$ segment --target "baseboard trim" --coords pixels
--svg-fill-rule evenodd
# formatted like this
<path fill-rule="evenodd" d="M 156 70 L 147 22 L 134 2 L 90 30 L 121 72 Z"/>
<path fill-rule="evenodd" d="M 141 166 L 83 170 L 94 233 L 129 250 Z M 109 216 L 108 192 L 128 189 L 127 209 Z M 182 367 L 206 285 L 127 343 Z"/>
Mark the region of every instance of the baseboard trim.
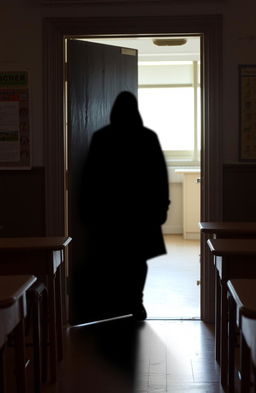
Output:
<path fill-rule="evenodd" d="M 184 235 L 184 239 L 187 240 L 200 240 L 200 233 L 194 232 L 185 232 Z"/>
<path fill-rule="evenodd" d="M 163 235 L 164 234 L 181 234 L 183 233 L 183 229 L 182 226 L 166 225 L 165 224 L 162 228 Z"/>

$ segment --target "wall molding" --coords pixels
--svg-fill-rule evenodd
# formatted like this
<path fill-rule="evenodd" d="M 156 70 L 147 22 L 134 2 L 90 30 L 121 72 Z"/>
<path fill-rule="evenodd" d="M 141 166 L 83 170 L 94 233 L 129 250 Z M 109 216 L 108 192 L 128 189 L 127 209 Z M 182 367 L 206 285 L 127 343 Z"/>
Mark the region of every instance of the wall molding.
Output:
<path fill-rule="evenodd" d="M 191 0 L 40 0 L 40 5 L 45 6 L 65 6 L 72 7 L 77 6 L 98 5 L 96 6 L 105 5 L 129 5 L 133 4 L 136 5 L 141 4 L 145 5 L 148 4 L 159 5 L 157 6 L 164 5 L 169 5 L 183 3 L 191 5 Z M 227 0 L 193 0 L 193 4 L 204 3 L 210 3 L 223 2 Z"/>
<path fill-rule="evenodd" d="M 94 5 L 100 6 L 101 5 L 115 5 L 122 4 L 120 5 L 128 4 L 126 5 L 142 3 L 143 4 L 157 4 L 161 3 L 165 4 L 168 2 L 164 0 L 110 0 L 94 0 L 96 1 L 90 0 L 41 0 L 40 4 L 44 6 L 69 6 L 67 7 Z"/>

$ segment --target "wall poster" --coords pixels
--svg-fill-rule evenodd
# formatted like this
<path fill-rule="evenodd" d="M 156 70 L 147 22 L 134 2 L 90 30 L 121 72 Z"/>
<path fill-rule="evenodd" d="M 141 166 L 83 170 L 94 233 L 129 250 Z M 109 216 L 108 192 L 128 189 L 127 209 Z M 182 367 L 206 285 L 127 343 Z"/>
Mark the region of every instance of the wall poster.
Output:
<path fill-rule="evenodd" d="M 239 137 L 240 141 L 239 146 L 240 152 L 239 150 L 240 160 L 243 161 L 256 161 L 256 65 L 240 65 L 239 70 L 239 86 L 240 96 L 239 98 L 240 102 L 239 115 L 240 119 L 239 124 Z"/>
<path fill-rule="evenodd" d="M 0 71 L 0 169 L 23 168 L 21 169 L 30 168 L 31 151 L 30 142 L 30 107 L 29 84 L 28 71 Z"/>

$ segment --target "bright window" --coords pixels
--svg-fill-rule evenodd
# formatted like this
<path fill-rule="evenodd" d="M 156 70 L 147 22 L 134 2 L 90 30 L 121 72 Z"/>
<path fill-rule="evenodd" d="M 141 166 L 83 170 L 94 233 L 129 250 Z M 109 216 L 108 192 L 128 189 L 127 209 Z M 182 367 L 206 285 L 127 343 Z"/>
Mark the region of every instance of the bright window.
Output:
<path fill-rule="evenodd" d="M 151 72 L 152 79 L 150 79 L 149 71 L 144 79 L 141 70 L 141 79 L 144 83 L 139 85 L 138 96 L 139 107 L 143 120 L 145 126 L 155 131 L 158 135 L 163 150 L 164 150 L 167 160 L 199 163 L 200 157 L 200 93 L 200 88 L 198 80 L 198 62 L 190 62 L 190 73 L 184 71 L 184 66 L 180 73 L 177 72 L 177 63 L 173 69 L 169 66 L 168 71 L 160 65 Z M 166 84 L 163 80 L 159 81 L 159 74 L 162 79 L 165 72 Z M 177 79 L 178 83 L 175 83 L 175 75 L 178 75 Z M 188 75 L 192 76 L 188 81 Z M 168 74 L 170 76 L 168 81 Z M 146 83 L 144 82 L 147 77 Z"/>
<path fill-rule="evenodd" d="M 141 113 L 145 126 L 152 129 L 158 134 L 162 148 L 166 151 L 185 150 L 193 150 L 194 138 L 194 96 L 192 87 L 187 87 L 181 88 L 176 87 L 172 88 L 139 88 L 139 104 Z"/>

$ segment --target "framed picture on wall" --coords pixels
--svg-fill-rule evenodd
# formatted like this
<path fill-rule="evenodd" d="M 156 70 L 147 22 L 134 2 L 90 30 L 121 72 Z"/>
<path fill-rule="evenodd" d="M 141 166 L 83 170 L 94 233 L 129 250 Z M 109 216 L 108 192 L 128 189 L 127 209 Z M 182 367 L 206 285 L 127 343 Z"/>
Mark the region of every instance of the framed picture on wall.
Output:
<path fill-rule="evenodd" d="M 239 68 L 239 156 L 241 161 L 256 161 L 256 65 L 240 65 Z"/>
<path fill-rule="evenodd" d="M 28 70 L 19 69 L 17 70 L 1 70 L 0 68 L 0 169 L 31 169 L 31 153 L 30 122 L 30 96 L 29 75 Z"/>

